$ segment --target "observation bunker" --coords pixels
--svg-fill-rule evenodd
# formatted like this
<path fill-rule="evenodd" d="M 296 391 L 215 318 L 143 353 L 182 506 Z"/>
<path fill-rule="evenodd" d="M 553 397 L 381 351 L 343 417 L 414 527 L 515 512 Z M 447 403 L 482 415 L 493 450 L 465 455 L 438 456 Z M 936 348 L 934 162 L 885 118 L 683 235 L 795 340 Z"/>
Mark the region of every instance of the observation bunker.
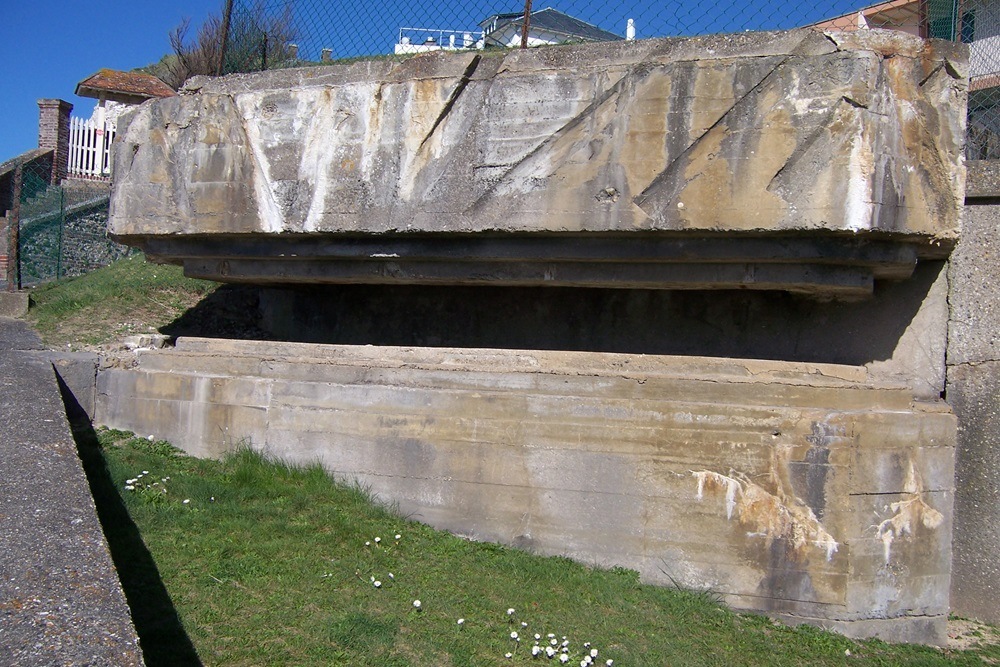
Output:
<path fill-rule="evenodd" d="M 944 263 L 958 238 L 963 198 L 967 53 L 961 45 L 879 30 L 844 33 L 803 30 L 491 52 L 459 52 L 191 80 L 178 97 L 147 102 L 132 113 L 116 145 L 110 233 L 157 261 L 181 264 L 189 276 L 261 286 L 262 321 L 288 342 L 180 339 L 174 349 L 141 352 L 137 368 L 103 371 L 98 378 L 98 422 L 160 436 L 197 455 L 216 456 L 243 440 L 292 461 L 319 461 L 337 476 L 358 480 L 418 519 L 463 535 L 640 571 L 645 581 L 717 590 L 730 605 L 867 637 L 943 644 L 948 608 L 956 420 L 942 396 L 948 314 Z"/>

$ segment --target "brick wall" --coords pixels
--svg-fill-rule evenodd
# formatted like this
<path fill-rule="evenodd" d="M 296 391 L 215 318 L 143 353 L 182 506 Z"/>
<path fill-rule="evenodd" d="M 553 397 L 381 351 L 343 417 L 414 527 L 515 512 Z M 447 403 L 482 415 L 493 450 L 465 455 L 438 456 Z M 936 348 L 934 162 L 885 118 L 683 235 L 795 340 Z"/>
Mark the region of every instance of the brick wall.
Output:
<path fill-rule="evenodd" d="M 37 101 L 39 108 L 38 148 L 50 149 L 54 150 L 51 183 L 58 184 L 66 177 L 68 164 L 69 138 L 69 120 L 73 105 L 65 101 L 57 99 L 41 99 Z"/>
<path fill-rule="evenodd" d="M 8 237 L 7 218 L 0 216 L 0 281 L 5 281 L 7 277 L 8 257 Z"/>

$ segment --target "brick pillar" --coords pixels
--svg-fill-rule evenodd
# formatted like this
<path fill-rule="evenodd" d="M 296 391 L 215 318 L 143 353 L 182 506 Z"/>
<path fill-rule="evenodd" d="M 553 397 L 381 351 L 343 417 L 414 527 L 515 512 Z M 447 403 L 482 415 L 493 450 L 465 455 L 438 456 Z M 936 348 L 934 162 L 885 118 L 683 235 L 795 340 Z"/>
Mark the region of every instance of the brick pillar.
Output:
<path fill-rule="evenodd" d="M 6 217 L 0 217 L 0 277 L 6 281 L 8 261 L 8 222 Z"/>
<path fill-rule="evenodd" d="M 57 99 L 41 99 L 37 101 L 39 108 L 39 123 L 38 148 L 53 149 L 52 184 L 58 184 L 66 177 L 68 165 L 70 113 L 73 108 L 73 104 Z"/>

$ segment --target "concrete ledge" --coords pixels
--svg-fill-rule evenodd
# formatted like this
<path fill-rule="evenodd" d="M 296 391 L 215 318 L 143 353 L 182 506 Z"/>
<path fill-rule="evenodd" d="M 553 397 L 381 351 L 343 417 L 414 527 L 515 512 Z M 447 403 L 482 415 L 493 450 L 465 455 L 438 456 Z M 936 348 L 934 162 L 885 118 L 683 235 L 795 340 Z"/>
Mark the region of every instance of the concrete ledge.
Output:
<path fill-rule="evenodd" d="M 828 298 L 865 299 L 878 279 L 909 277 L 916 259 L 944 259 L 957 238 L 963 181 L 961 174 L 967 59 L 963 45 L 929 42 L 893 30 L 834 33 L 800 31 L 575 45 L 551 49 L 490 54 L 438 52 L 402 61 L 383 61 L 198 80 L 182 96 L 152 102 L 133 113 L 116 146 L 112 238 L 142 248 L 153 260 L 182 264 L 186 275 L 227 282 L 265 284 L 487 285 L 687 290 L 766 290 Z"/>
<path fill-rule="evenodd" d="M 0 317 L 15 318 L 22 318 L 28 313 L 30 299 L 27 292 L 0 292 Z"/>

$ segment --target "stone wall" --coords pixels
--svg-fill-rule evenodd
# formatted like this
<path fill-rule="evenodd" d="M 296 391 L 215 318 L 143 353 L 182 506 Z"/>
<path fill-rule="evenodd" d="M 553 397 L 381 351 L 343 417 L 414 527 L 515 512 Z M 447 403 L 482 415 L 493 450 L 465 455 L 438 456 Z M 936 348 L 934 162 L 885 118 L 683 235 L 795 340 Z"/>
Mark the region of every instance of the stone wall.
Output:
<path fill-rule="evenodd" d="M 8 255 L 9 233 L 8 222 L 6 217 L 0 217 L 0 283 L 6 285 L 8 262 Z"/>

